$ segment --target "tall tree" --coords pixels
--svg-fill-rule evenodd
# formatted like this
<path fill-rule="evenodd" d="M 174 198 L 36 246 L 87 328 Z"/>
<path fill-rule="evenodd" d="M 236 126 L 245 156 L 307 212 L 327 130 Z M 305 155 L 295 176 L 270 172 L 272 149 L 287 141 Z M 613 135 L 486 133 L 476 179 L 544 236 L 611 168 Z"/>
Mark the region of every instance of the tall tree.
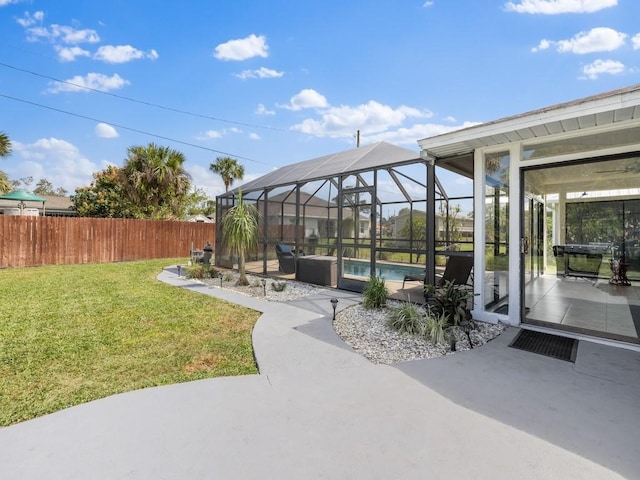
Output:
<path fill-rule="evenodd" d="M 114 166 L 110 166 L 103 170 L 93 174 L 94 181 L 87 187 L 77 188 L 74 195 L 70 196 L 78 216 L 87 217 L 118 218 L 134 218 L 134 207 L 126 194 L 120 169 Z"/>
<path fill-rule="evenodd" d="M 411 240 L 410 244 L 413 250 L 417 255 L 416 261 L 419 262 L 422 255 L 426 250 L 426 218 L 419 216 L 412 216 L 411 221 L 407 221 L 399 231 L 399 237 L 404 239 Z"/>
<path fill-rule="evenodd" d="M 0 132 L 0 157 L 8 157 L 12 151 L 12 147 L 11 142 L 7 134 L 1 131 Z M 0 194 L 8 192 L 12 189 L 11 184 L 5 172 L 0 170 Z"/>
<path fill-rule="evenodd" d="M 248 285 L 249 283 L 246 277 L 245 266 L 245 257 L 247 252 L 251 249 L 257 247 L 258 235 L 259 213 L 255 205 L 244 203 L 241 191 L 237 203 L 225 213 L 222 219 L 222 241 L 225 246 L 238 254 L 238 267 L 240 275 L 236 285 Z"/>
<path fill-rule="evenodd" d="M 191 192 L 189 193 L 186 208 L 186 213 L 189 215 L 195 215 L 199 214 L 207 216 L 215 214 L 215 200 L 209 198 L 205 190 L 200 188 L 196 188 Z"/>
<path fill-rule="evenodd" d="M 132 203 L 138 207 L 137 216 L 144 218 L 180 218 L 184 213 L 191 183 L 189 175 L 183 167 L 185 157 L 181 152 L 149 142 L 148 146 L 133 146 L 128 149 L 128 157 L 121 171 L 126 192 Z"/>
<path fill-rule="evenodd" d="M 0 157 L 6 157 L 10 155 L 12 151 L 12 145 L 9 136 L 5 133 L 1 131 L 0 132 Z"/>
<path fill-rule="evenodd" d="M 0 194 L 9 193 L 12 189 L 12 187 L 10 182 L 5 172 L 4 172 L 0 170 Z"/>
<path fill-rule="evenodd" d="M 225 191 L 228 192 L 230 187 L 235 180 L 241 180 L 244 176 L 244 167 L 237 160 L 230 157 L 217 157 L 215 163 L 210 164 L 210 170 L 215 173 L 221 176 L 222 179 L 225 186 Z"/>
<path fill-rule="evenodd" d="M 27 189 L 28 189 L 31 184 L 32 182 L 33 184 L 33 177 L 31 176 L 26 176 L 16 180 L 11 180 L 10 182 L 12 185 L 14 189 L 22 188 Z"/>
<path fill-rule="evenodd" d="M 36 188 L 32 191 L 37 195 L 54 196 L 65 196 L 67 192 L 64 188 L 60 187 L 54 190 L 53 184 L 45 178 L 41 178 L 36 184 Z"/>

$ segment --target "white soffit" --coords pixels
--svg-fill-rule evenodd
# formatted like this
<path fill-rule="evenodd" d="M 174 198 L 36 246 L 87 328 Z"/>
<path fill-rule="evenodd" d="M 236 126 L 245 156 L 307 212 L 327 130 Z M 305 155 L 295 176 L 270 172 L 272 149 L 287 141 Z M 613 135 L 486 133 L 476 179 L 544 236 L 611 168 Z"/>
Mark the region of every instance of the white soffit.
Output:
<path fill-rule="evenodd" d="M 471 152 L 477 148 L 495 146 L 512 142 L 545 137 L 551 135 L 573 132 L 583 129 L 609 125 L 630 120 L 640 119 L 640 84 L 622 89 L 604 93 L 590 97 L 549 107 L 424 139 L 418 141 L 419 147 L 437 158 L 452 156 Z"/>

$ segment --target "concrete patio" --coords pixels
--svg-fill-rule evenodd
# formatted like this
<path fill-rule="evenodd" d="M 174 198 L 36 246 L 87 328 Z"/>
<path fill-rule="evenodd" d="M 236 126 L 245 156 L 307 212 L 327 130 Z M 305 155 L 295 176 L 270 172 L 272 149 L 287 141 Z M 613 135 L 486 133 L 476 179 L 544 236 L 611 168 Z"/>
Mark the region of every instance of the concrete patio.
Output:
<path fill-rule="evenodd" d="M 416 361 L 393 366 L 373 365 L 343 343 L 332 330 L 330 296 L 339 297 L 338 309 L 359 301 L 358 295 L 332 290 L 286 304 L 269 302 L 179 278 L 175 268 L 168 268 L 158 278 L 170 284 L 220 298 L 264 312 L 254 328 L 253 339 L 260 375 L 220 378 L 135 391 L 95 401 L 0 430 L 0 479 L 196 479 L 311 478 L 422 479 L 426 478 L 583 479 L 637 478 L 640 466 L 640 353 L 581 341 L 575 365 L 507 347 L 518 329 L 511 328 L 486 346 L 440 359 Z"/>

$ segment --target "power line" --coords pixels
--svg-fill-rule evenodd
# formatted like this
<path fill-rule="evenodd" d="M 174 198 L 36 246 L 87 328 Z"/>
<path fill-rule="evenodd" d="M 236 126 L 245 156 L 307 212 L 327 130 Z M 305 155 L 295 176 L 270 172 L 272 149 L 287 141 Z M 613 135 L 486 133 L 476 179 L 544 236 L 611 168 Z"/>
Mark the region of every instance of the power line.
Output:
<path fill-rule="evenodd" d="M 135 103 L 151 107 L 204 119 L 212 120 L 239 126 L 263 129 L 274 131 L 307 135 L 306 133 L 282 128 L 259 125 L 243 122 L 234 121 L 188 111 L 172 107 L 162 105 L 121 95 L 106 91 L 101 90 L 78 84 L 68 81 L 59 79 L 54 77 L 18 67 L 0 61 L 0 66 L 17 71 L 29 74 L 38 77 L 43 78 L 89 91 L 105 95 Z"/>
<path fill-rule="evenodd" d="M 231 156 L 236 158 L 271 167 L 275 167 L 273 165 L 246 157 L 210 148 L 200 145 L 184 141 L 134 128 L 118 124 L 76 113 L 41 104 L 23 99 L 0 93 L 0 97 L 42 108 L 94 122 L 102 123 L 106 123 L 121 129 L 157 138 L 192 147 L 227 156 Z"/>
<path fill-rule="evenodd" d="M 44 74 L 14 66 L 0 61 L 0 66 L 17 71 L 71 86 L 81 89 L 123 100 L 155 108 L 163 110 L 186 115 L 244 127 L 255 128 L 273 131 L 316 137 L 330 137 L 333 135 L 327 134 L 310 133 L 297 130 L 267 126 L 235 121 L 193 112 L 133 98 L 105 91 L 63 80 Z M 345 139 L 349 135 L 343 135 Z"/>

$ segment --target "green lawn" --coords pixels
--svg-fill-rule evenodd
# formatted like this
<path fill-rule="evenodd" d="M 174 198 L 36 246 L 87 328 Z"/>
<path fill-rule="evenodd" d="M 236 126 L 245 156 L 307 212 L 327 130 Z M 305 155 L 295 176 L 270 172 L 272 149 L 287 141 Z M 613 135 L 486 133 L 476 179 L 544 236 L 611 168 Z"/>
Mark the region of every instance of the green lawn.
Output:
<path fill-rule="evenodd" d="M 251 342 L 251 332 L 259 313 L 211 297 L 170 286 L 154 279 L 164 266 L 178 263 L 173 259 L 112 264 L 55 266 L 0 270 L 0 426 L 5 426 L 105 396 L 141 388 L 211 377 L 257 373 Z"/>

